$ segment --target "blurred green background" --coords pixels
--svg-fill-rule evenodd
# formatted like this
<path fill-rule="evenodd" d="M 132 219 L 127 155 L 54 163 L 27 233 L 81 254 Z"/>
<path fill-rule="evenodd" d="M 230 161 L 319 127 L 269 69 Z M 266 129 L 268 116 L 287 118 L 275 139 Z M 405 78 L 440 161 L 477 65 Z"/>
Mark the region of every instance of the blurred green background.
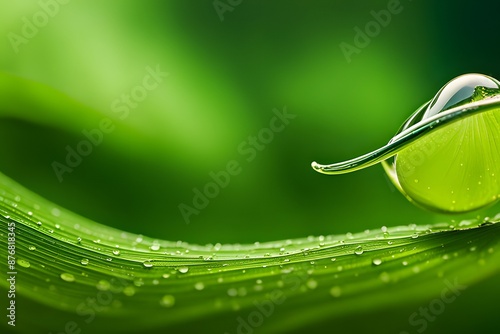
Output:
<path fill-rule="evenodd" d="M 212 1 L 121 1 L 73 1 L 60 5 L 59 11 L 15 52 L 8 33 L 22 34 L 23 16 L 30 20 L 41 8 L 37 1 L 19 1 L 0 4 L 0 71 L 47 85 L 98 111 L 90 116 L 73 109 L 64 111 L 71 124 L 65 126 L 35 107 L 25 111 L 41 122 L 32 122 L 12 115 L 0 122 L 0 170 L 29 188 L 60 205 L 106 225 L 162 239 L 187 241 L 193 243 L 242 243 L 351 232 L 396 225 L 417 224 L 466 219 L 496 213 L 498 206 L 462 216 L 446 216 L 423 211 L 409 203 L 390 183 L 380 166 L 336 177 L 317 174 L 310 167 L 311 161 L 330 163 L 352 158 L 384 145 L 413 111 L 432 97 L 448 81 L 462 73 L 477 72 L 500 78 L 499 45 L 495 38 L 499 28 L 497 2 L 401 1 L 401 11 L 348 62 L 339 43 L 354 44 L 355 27 L 361 28 L 374 19 L 370 11 L 386 10 L 390 1 L 243 1 L 224 13 L 222 22 Z M 72 173 L 64 174 L 64 182 L 59 182 L 50 164 L 65 159 L 67 144 L 74 148 L 84 137 L 80 131 L 96 128 L 103 117 L 112 118 L 116 127 Z M 211 179 L 209 173 L 224 170 L 231 159 L 240 162 L 242 171 L 187 224 L 178 208 L 181 203 L 192 205 L 194 187 L 201 190 Z M 170 73 L 123 121 L 110 105 L 142 82 L 148 66 Z M 269 125 L 274 109 L 284 109 L 296 116 L 250 163 L 237 147 Z M 9 101 L 2 101 L 4 111 L 9 113 Z M 26 91 L 26 100 L 33 99 L 33 93 Z"/>

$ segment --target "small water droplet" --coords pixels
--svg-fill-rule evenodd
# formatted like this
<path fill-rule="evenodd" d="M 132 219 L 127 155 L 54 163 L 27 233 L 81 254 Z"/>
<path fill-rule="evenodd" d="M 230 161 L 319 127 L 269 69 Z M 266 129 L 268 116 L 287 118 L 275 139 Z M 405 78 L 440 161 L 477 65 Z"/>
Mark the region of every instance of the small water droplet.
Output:
<path fill-rule="evenodd" d="M 388 283 L 390 280 L 390 275 L 386 272 L 382 272 L 379 276 L 380 280 L 385 283 Z"/>
<path fill-rule="evenodd" d="M 238 292 L 237 289 L 233 288 L 231 288 L 227 290 L 227 294 L 231 297 L 233 297 L 237 296 Z"/>
<path fill-rule="evenodd" d="M 108 281 L 104 280 L 101 280 L 97 283 L 96 288 L 99 290 L 103 291 L 107 291 L 110 287 L 110 283 Z"/>
<path fill-rule="evenodd" d="M 364 251 L 362 247 L 363 246 L 357 246 L 354 252 L 357 255 L 362 255 Z"/>
<path fill-rule="evenodd" d="M 179 267 L 178 270 L 179 272 L 184 274 L 188 272 L 189 270 L 189 268 L 187 267 Z"/>
<path fill-rule="evenodd" d="M 153 267 L 153 263 L 149 260 L 147 260 L 143 262 L 143 266 L 146 268 L 150 268 Z"/>
<path fill-rule="evenodd" d="M 317 281 L 313 279 L 309 279 L 306 283 L 307 287 L 310 289 L 315 289 L 318 285 Z"/>
<path fill-rule="evenodd" d="M 175 299 L 174 296 L 170 295 L 164 295 L 160 301 L 160 305 L 164 307 L 173 307 L 175 303 Z"/>
<path fill-rule="evenodd" d="M 194 287 L 195 287 L 196 290 L 200 291 L 204 289 L 205 287 L 204 283 L 202 282 L 197 282 Z"/>
<path fill-rule="evenodd" d="M 132 297 L 135 293 L 135 288 L 132 286 L 128 286 L 123 289 L 123 294 L 130 297 L 131 295 Z"/>
<path fill-rule="evenodd" d="M 160 249 L 160 245 L 158 244 L 154 244 L 150 246 L 150 249 L 153 251 L 158 251 Z"/>
<path fill-rule="evenodd" d="M 74 275 L 67 273 L 62 273 L 60 276 L 61 279 L 67 282 L 74 282 L 75 280 Z"/>
<path fill-rule="evenodd" d="M 36 250 L 36 247 L 32 245 L 33 246 L 29 246 L 28 248 L 31 252 L 32 251 Z"/>
<path fill-rule="evenodd" d="M 89 264 L 89 260 L 85 258 L 83 260 L 82 258 L 80 262 L 82 265 L 86 265 L 85 266 Z"/>
<path fill-rule="evenodd" d="M 25 268 L 29 268 L 30 266 L 30 262 L 26 260 L 22 259 L 18 259 L 17 261 L 17 265 L 18 264 L 23 267 Z"/>
<path fill-rule="evenodd" d="M 120 254 L 120 250 L 116 249 L 115 248 L 112 252 L 115 256 L 119 256 Z"/>
<path fill-rule="evenodd" d="M 373 265 L 378 266 L 382 263 L 382 260 L 378 258 L 372 260 Z"/>

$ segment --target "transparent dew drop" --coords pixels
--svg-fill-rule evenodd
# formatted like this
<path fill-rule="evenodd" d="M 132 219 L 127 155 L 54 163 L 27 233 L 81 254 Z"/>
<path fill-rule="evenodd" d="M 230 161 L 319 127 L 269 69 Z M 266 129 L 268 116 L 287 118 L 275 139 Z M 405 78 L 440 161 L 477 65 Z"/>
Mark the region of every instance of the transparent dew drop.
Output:
<path fill-rule="evenodd" d="M 30 246 L 27 248 L 31 251 L 32 251 L 36 250 L 36 246 L 32 246 L 34 245 Z"/>
<path fill-rule="evenodd" d="M 143 266 L 146 268 L 151 268 L 153 267 L 153 263 L 149 260 L 147 260 L 143 262 Z"/>
<path fill-rule="evenodd" d="M 357 246 L 354 252 L 357 255 L 362 255 L 364 251 L 362 247 L 363 246 Z"/>
<path fill-rule="evenodd" d="M 376 258 L 372 260 L 372 264 L 376 266 L 379 266 L 382 262 L 382 260 L 378 258 Z"/>
<path fill-rule="evenodd" d="M 62 273 L 60 276 L 61 279 L 67 282 L 74 282 L 75 280 L 75 279 L 74 275 L 67 273 Z"/>
<path fill-rule="evenodd" d="M 195 287 L 196 290 L 200 291 L 204 289 L 205 287 L 204 283 L 202 282 L 197 282 L 194 287 Z"/>
<path fill-rule="evenodd" d="M 158 244 L 154 244 L 150 246 L 150 249 L 153 251 L 158 251 L 160 249 L 160 245 Z"/>
<path fill-rule="evenodd" d="M 185 274 L 186 273 L 190 270 L 189 269 L 188 267 L 179 267 L 177 270 L 181 273 Z"/>
<path fill-rule="evenodd" d="M 81 259 L 80 263 L 85 266 L 89 264 L 89 260 L 85 258 L 83 259 Z"/>
<path fill-rule="evenodd" d="M 112 251 L 113 255 L 118 256 L 120 255 L 120 250 L 116 249 Z"/>
<path fill-rule="evenodd" d="M 466 212 L 481 208 L 497 201 L 500 193 L 499 182 L 492 169 L 498 170 L 500 163 L 500 138 L 498 126 L 500 119 L 500 110 L 490 107 L 484 111 L 465 116 L 438 129 L 438 120 L 433 121 L 437 124 L 435 129 L 416 140 L 397 154 L 391 179 L 405 195 L 421 206 L 434 211 L 443 212 Z M 500 82 L 490 77 L 479 74 L 468 74 L 456 78 L 444 86 L 429 103 L 412 115 L 400 130 L 416 129 L 440 114 L 447 112 L 453 108 L 480 101 L 500 97 Z M 476 107 L 462 110 L 481 110 Z M 458 110 L 455 114 L 464 113 Z M 397 140 L 397 136 L 390 141 Z M 449 182 L 442 182 L 445 178 Z M 419 180 L 418 184 L 413 180 Z"/>
<path fill-rule="evenodd" d="M 427 119 L 452 108 L 472 102 L 481 100 L 495 95 L 499 93 L 500 83 L 495 79 L 485 75 L 479 74 L 465 74 L 450 81 L 440 89 L 431 101 L 416 112 L 407 120 L 397 133 L 398 134 L 423 120 Z"/>
<path fill-rule="evenodd" d="M 21 266 L 21 267 L 28 268 L 30 267 L 30 262 L 26 260 L 22 259 L 18 259 L 17 262 L 17 264 Z"/>

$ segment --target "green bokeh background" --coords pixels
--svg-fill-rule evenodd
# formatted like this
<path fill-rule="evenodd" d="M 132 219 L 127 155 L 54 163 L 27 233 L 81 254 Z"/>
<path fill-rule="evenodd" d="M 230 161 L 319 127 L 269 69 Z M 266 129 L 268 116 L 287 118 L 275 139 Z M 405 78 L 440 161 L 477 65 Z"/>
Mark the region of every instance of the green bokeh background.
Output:
<path fill-rule="evenodd" d="M 0 71 L 48 85 L 100 112 L 92 116 L 66 109 L 71 125 L 61 129 L 53 120 L 41 125 L 10 117 L 0 122 L 0 170 L 29 188 L 67 208 L 106 225 L 162 239 L 187 241 L 193 243 L 242 243 L 351 232 L 380 227 L 467 219 L 498 212 L 498 206 L 462 216 L 446 216 L 423 211 L 410 203 L 394 189 L 380 166 L 336 177 L 320 175 L 309 168 L 312 161 L 330 163 L 355 157 L 385 144 L 404 121 L 420 105 L 433 97 L 443 84 L 462 73 L 477 72 L 500 78 L 498 31 L 499 25 L 496 2 L 401 1 L 402 13 L 392 16 L 390 23 L 348 62 L 338 45 L 343 42 L 353 44 L 356 25 L 363 29 L 373 18 L 369 11 L 387 9 L 387 1 L 244 1 L 219 19 L 211 1 L 71 1 L 15 53 L 6 35 L 11 31 L 20 35 L 23 17 L 31 18 L 40 8 L 36 1 L 19 1 L 0 4 Z M 57 180 L 50 163 L 64 160 L 66 144 L 73 147 L 84 138 L 80 131 L 94 129 L 105 115 L 115 121 L 116 129 L 70 174 L 65 174 L 63 183 Z M 187 225 L 178 208 L 179 203 L 191 204 L 194 188 L 202 189 L 210 179 L 209 173 L 223 170 L 230 160 L 240 161 L 243 170 Z M 158 66 L 171 75 L 122 121 L 111 109 L 111 102 L 142 82 L 146 66 Z M 237 146 L 268 125 L 274 110 L 284 108 L 297 117 L 248 163 L 238 151 Z M 456 316 L 469 309 L 466 303 L 480 302 L 494 286 L 490 280 L 474 295 L 457 304 L 437 322 L 434 330 L 448 326 Z M 43 120 L 43 110 L 29 110 Z"/>

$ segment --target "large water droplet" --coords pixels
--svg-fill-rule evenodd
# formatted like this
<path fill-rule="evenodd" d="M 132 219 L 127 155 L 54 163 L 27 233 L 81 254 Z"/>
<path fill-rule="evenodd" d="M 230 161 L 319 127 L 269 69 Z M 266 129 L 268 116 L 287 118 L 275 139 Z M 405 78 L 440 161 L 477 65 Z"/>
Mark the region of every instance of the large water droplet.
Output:
<path fill-rule="evenodd" d="M 475 210 L 497 201 L 500 190 L 496 175 L 500 167 L 500 132 L 498 126 L 500 122 L 500 109 L 490 108 L 485 111 L 476 113 L 447 124 L 441 128 L 436 125 L 433 131 L 426 134 L 398 153 L 395 159 L 396 182 L 404 193 L 416 203 L 431 210 L 446 212 L 463 212 Z M 478 74 L 467 74 L 454 79 L 444 86 L 429 103 L 413 114 L 401 128 L 400 132 L 414 126 L 418 128 L 431 118 L 448 111 L 452 108 L 500 95 L 500 82 L 490 77 Z M 397 136 L 390 141 L 397 140 Z"/>
<path fill-rule="evenodd" d="M 452 108 L 468 103 L 477 101 L 499 94 L 500 84 L 496 79 L 482 74 L 467 74 L 458 77 L 452 80 L 442 87 L 430 102 L 415 112 L 403 125 L 399 130 L 398 134 L 423 120 L 427 119 Z"/>

